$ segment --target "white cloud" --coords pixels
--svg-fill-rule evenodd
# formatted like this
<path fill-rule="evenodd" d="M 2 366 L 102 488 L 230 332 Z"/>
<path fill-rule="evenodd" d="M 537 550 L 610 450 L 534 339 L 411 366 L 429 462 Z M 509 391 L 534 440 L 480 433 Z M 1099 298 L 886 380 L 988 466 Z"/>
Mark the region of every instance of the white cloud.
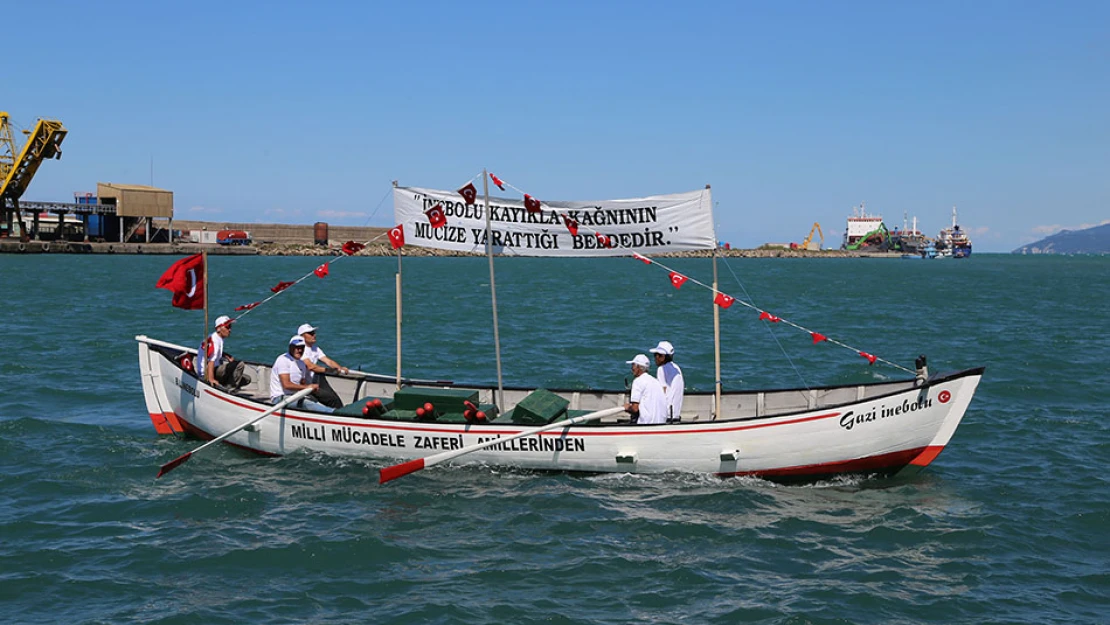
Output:
<path fill-rule="evenodd" d="M 211 207 L 198 206 L 194 206 L 189 208 L 189 212 L 198 213 L 217 214 L 223 212 L 223 208 Z"/>
<path fill-rule="evenodd" d="M 271 215 L 280 217 L 284 217 L 288 216 L 293 217 L 300 216 L 302 213 L 301 209 L 293 209 L 271 208 L 264 211 L 264 215 Z"/>
<path fill-rule="evenodd" d="M 1110 218 L 1097 223 L 1087 223 L 1076 226 L 1068 226 L 1057 224 L 1036 226 L 1032 228 L 1032 232 L 1043 236 L 1055 234 L 1063 230 L 1082 230 L 1097 226 L 1104 225 L 1110 223 Z"/>

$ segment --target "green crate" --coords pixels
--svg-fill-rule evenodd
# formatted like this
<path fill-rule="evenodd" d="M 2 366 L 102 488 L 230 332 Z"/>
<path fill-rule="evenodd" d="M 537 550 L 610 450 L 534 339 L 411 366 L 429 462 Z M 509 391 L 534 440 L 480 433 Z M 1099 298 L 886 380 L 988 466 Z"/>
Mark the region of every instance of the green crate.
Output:
<path fill-rule="evenodd" d="M 394 394 L 395 409 L 414 411 L 428 403 L 432 403 L 438 413 L 456 412 L 461 413 L 465 410 L 464 402 L 468 401 L 477 404 L 478 400 L 478 392 L 473 390 L 444 388 L 424 388 L 404 387 Z"/>
<path fill-rule="evenodd" d="M 570 402 L 563 398 L 545 389 L 538 389 L 519 402 L 511 413 L 511 420 L 514 424 L 531 425 L 544 425 L 552 422 L 564 415 Z"/>
<path fill-rule="evenodd" d="M 386 397 L 367 396 L 353 402 L 335 410 L 333 414 L 364 418 L 363 409 L 368 401 L 375 399 L 380 399 L 383 403 L 383 409 L 387 412 L 393 408 L 393 399 Z M 379 415 L 372 415 L 373 418 L 383 418 Z"/>

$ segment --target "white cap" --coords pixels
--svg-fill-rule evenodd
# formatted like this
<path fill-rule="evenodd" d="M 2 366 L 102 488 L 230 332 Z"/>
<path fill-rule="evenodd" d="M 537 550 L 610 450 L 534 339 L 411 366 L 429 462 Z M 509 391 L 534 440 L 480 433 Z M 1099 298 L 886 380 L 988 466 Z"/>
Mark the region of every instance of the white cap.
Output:
<path fill-rule="evenodd" d="M 289 345 L 292 346 L 304 346 L 305 342 L 302 336 L 298 334 L 290 338 Z"/>
<path fill-rule="evenodd" d="M 652 353 L 667 355 L 674 355 L 674 350 L 673 345 L 667 341 L 660 341 L 657 346 L 649 350 Z"/>
<path fill-rule="evenodd" d="M 217 328 L 224 325 L 228 325 L 232 322 L 231 318 L 225 315 L 220 315 L 222 316 L 217 317 L 214 324 Z"/>
<path fill-rule="evenodd" d="M 640 366 L 646 369 L 650 367 L 650 363 L 646 355 L 639 354 L 634 357 L 634 359 L 626 362 L 626 364 L 631 364 Z"/>
<path fill-rule="evenodd" d="M 297 334 L 301 334 L 308 333 L 316 331 L 317 328 L 309 324 L 305 323 L 305 324 L 300 325 L 297 331 Z"/>

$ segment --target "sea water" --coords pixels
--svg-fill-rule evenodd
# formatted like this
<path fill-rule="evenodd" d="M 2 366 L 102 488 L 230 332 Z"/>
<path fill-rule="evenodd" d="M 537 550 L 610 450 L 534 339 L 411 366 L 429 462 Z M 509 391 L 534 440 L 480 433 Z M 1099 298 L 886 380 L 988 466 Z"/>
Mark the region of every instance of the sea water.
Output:
<path fill-rule="evenodd" d="M 0 382 L 0 623 L 1104 623 L 1110 621 L 1110 442 L 1107 401 L 1110 396 L 1110 258 L 977 255 L 968 260 L 734 259 L 719 262 L 720 290 L 816 332 L 909 369 L 925 353 L 932 372 L 987 366 L 982 383 L 950 445 L 924 473 L 907 481 L 856 478 L 799 486 L 697 475 L 571 475 L 440 465 L 381 487 L 376 481 L 381 462 L 301 453 L 266 459 L 218 445 L 156 482 L 158 467 L 199 444 L 155 435 L 145 411 L 137 364 L 135 334 L 194 346 L 205 334 L 203 312 L 175 310 L 154 283 L 174 259 L 166 256 L 3 256 Z M 668 339 L 691 389 L 709 391 L 714 383 L 712 295 L 691 281 L 675 290 L 664 269 L 628 259 L 503 259 L 495 263 L 503 378 L 507 386 L 623 388 L 632 356 Z M 323 279 L 312 276 L 240 319 L 225 346 L 235 357 L 270 362 L 303 321 L 318 325 L 320 346 L 343 365 L 392 374 L 396 368 L 396 258 L 341 258 Z M 408 376 L 490 384 L 497 381 L 488 261 L 482 258 L 410 258 L 403 262 L 402 371 Z M 727 390 L 877 382 L 908 374 L 787 326 L 764 321 L 739 303 L 721 312 L 722 382 Z M 270 295 L 270 286 L 308 274 L 327 258 L 211 257 L 211 318 Z M 660 259 L 673 270 L 710 285 L 713 265 L 706 259 Z"/>

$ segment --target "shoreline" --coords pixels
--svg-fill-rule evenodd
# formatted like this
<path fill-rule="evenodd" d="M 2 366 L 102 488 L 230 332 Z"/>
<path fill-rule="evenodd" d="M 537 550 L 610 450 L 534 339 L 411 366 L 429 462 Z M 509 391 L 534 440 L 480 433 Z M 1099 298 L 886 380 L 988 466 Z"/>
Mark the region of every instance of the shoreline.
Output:
<path fill-rule="evenodd" d="M 338 245 L 324 246 L 301 244 L 279 244 L 267 243 L 256 245 L 232 246 L 190 243 L 92 243 L 57 241 L 26 241 L 0 239 L 0 254 L 113 254 L 136 255 L 189 255 L 206 251 L 211 255 L 242 256 L 337 256 L 342 255 Z M 731 258 L 901 258 L 901 252 L 864 252 L 840 250 L 809 250 L 778 248 L 739 249 L 717 249 L 717 256 Z M 418 257 L 485 257 L 484 252 L 457 252 L 409 246 L 401 248 L 401 256 Z M 375 243 L 368 246 L 353 256 L 381 257 L 397 255 L 388 243 Z M 707 251 L 676 252 L 653 255 L 662 258 L 709 258 L 713 252 Z"/>

